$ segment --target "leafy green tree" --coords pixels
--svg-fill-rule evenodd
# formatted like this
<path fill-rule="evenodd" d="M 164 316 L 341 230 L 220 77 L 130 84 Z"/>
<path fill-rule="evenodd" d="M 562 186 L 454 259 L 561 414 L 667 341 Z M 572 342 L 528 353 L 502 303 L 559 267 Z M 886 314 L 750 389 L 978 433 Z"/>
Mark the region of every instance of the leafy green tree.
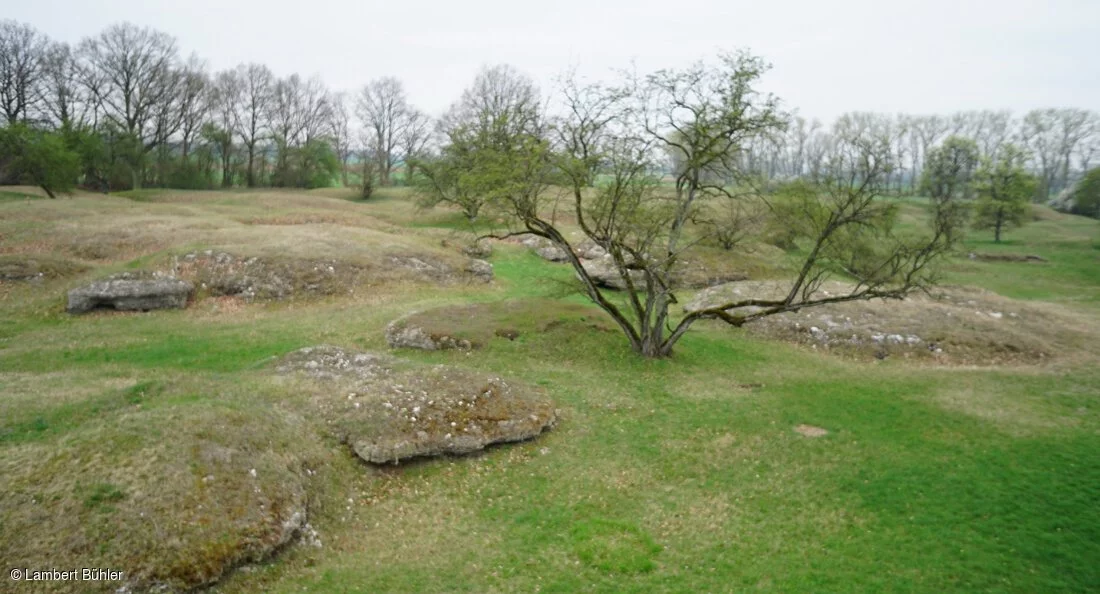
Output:
<path fill-rule="evenodd" d="M 41 187 L 50 198 L 56 198 L 56 193 L 67 193 L 73 188 L 80 173 L 80 158 L 67 146 L 63 137 L 55 133 L 29 127 L 18 123 L 0 131 L 0 170 L 6 178 Z"/>
<path fill-rule="evenodd" d="M 979 197 L 975 215 L 974 228 L 980 230 L 993 229 L 995 242 L 1000 242 L 1003 232 L 1008 229 L 1021 227 L 1026 223 L 1031 208 L 1029 202 L 1040 181 L 1025 170 L 1026 154 L 1014 145 L 1004 145 L 996 161 L 985 160 L 976 173 L 977 192 Z"/>
<path fill-rule="evenodd" d="M 420 192 L 420 205 L 427 208 L 445 202 L 460 208 L 469 221 L 476 221 L 484 206 L 494 204 L 509 211 L 516 207 L 516 200 L 532 199 L 550 180 L 550 153 L 539 105 L 538 93 L 530 79 L 506 65 L 483 69 L 461 98 L 442 119 L 448 141 L 437 156 L 411 160 L 412 167 L 419 172 L 413 182 Z"/>
<path fill-rule="evenodd" d="M 549 180 L 549 150 L 547 142 L 537 134 L 511 126 L 509 117 L 500 117 L 488 126 L 463 126 L 450 132 L 451 143 L 442 149 L 439 158 L 415 161 L 419 173 L 414 183 L 421 193 L 421 207 L 430 207 L 440 203 L 447 203 L 459 207 L 470 222 L 476 221 L 486 205 L 497 203 L 511 203 L 520 194 L 540 191 Z"/>
<path fill-rule="evenodd" d="M 377 161 L 370 149 L 366 149 L 361 156 L 361 176 L 360 195 L 361 199 L 366 200 L 370 199 L 374 195 Z"/>
<path fill-rule="evenodd" d="M 298 147 L 288 148 L 288 185 L 311 189 L 331 186 L 339 168 L 339 161 L 328 142 L 321 140 L 313 139 Z"/>
<path fill-rule="evenodd" d="M 930 150 L 927 155 L 921 185 L 922 190 L 931 198 L 934 216 L 952 221 L 949 228 L 962 230 L 963 222 L 970 216 L 968 206 L 961 201 L 971 198 L 973 194 L 974 173 L 979 163 L 980 153 L 977 145 L 973 140 L 957 136 L 950 136 L 940 146 Z"/>
<path fill-rule="evenodd" d="M 1072 211 L 1073 213 L 1100 219 L 1100 166 L 1088 171 L 1083 179 L 1079 181 L 1073 192 L 1074 205 Z"/>

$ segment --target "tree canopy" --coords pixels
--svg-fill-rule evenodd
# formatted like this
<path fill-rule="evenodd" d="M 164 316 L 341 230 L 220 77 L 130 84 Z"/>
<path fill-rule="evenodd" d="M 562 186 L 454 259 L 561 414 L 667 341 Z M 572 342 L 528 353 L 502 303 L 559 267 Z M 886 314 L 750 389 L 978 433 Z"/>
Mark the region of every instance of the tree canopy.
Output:
<path fill-rule="evenodd" d="M 1005 230 L 1022 226 L 1027 222 L 1031 209 L 1029 201 L 1040 181 L 1024 169 L 1025 153 L 1014 145 L 1006 145 L 996 160 L 986 159 L 976 173 L 977 192 L 979 197 L 975 213 L 974 228 L 981 230 L 993 229 L 995 242 L 1000 242 Z"/>
<path fill-rule="evenodd" d="M 22 124 L 16 124 L 0 130 L 0 178 L 13 179 L 23 183 L 41 187 L 50 198 L 55 198 L 57 193 L 67 193 L 72 189 L 79 174 L 80 162 L 79 155 L 70 149 L 61 135 L 50 132 L 32 128 Z"/>

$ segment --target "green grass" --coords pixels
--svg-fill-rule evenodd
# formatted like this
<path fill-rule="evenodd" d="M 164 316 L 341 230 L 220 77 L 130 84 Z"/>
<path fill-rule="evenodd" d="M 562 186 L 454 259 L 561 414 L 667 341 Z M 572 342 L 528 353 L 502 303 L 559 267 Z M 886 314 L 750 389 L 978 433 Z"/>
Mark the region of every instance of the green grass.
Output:
<path fill-rule="evenodd" d="M 377 285 L 351 296 L 220 309 L 201 301 L 182 311 L 71 317 L 60 312 L 63 290 L 134 259 L 106 260 L 79 277 L 48 279 L 39 285 L 0 284 L 0 470 L 0 557 L 33 563 L 90 562 L 126 571 L 156 563 L 180 575 L 207 575 L 229 549 L 260 540 L 250 514 L 286 505 L 298 488 L 308 490 L 310 520 L 324 546 L 293 546 L 248 572 L 235 572 L 217 588 L 223 592 L 684 592 L 717 591 L 834 592 L 1088 592 L 1100 589 L 1100 374 L 1096 361 L 1055 362 L 1044 366 L 985 368 L 919 366 L 900 359 L 865 364 L 759 338 L 716 324 L 698 324 L 669 360 L 645 361 L 632 354 L 620 336 L 571 323 L 472 352 L 401 352 L 399 356 L 515 378 L 546 390 L 561 410 L 559 426 L 532 442 L 492 448 L 484 454 L 378 469 L 357 462 L 315 417 L 307 394 L 273 378 L 272 360 L 301 346 L 327 343 L 383 351 L 385 324 L 413 310 L 510 300 L 582 303 L 569 268 L 550 264 L 516 246 L 498 247 L 491 259 L 498 280 L 491 286 Z M 1043 264 L 952 261 L 946 280 L 1070 309 L 1096 324 L 1100 292 L 1098 221 L 1053 215 L 1010 233 L 1002 246 L 971 233 L 965 247 L 968 251 L 1034 253 L 1049 260 Z M 400 240 L 437 247 L 441 232 L 456 228 L 453 210 L 416 214 L 407 191 L 386 189 L 375 202 L 329 200 L 330 193 L 276 195 L 281 207 L 361 214 L 398 226 Z M 180 194 L 189 202 L 95 202 L 115 214 L 153 216 L 204 226 L 219 217 L 264 216 L 268 208 L 250 193 Z M 0 208 L 1 247 L 20 248 L 17 226 L 44 213 L 7 201 Z M 64 222 L 92 207 L 77 200 L 45 204 Z M 793 430 L 799 423 L 825 428 L 827 436 L 808 439 Z M 910 224 L 919 224 L 920 202 L 904 207 Z M 319 252 L 332 226 L 316 225 Z M 33 521 L 39 530 L 24 538 L 14 530 Z M 163 256 L 155 245 L 144 262 Z M 273 225 L 264 234 L 290 233 Z"/>
<path fill-rule="evenodd" d="M 1001 242 L 994 242 L 992 231 L 966 230 L 959 254 L 944 270 L 943 282 L 979 286 L 1011 298 L 1079 304 L 1092 308 L 1100 305 L 1100 293 L 1095 290 L 1100 271 L 1100 220 L 1058 213 L 1044 206 L 1032 205 L 1034 218 L 1020 228 L 1005 231 Z M 925 226 L 929 204 L 925 197 L 890 198 L 900 204 L 900 228 L 908 232 Z M 972 261 L 966 257 L 970 252 L 996 254 L 1036 255 L 1046 259 L 1046 263 L 999 262 Z"/>
<path fill-rule="evenodd" d="M 984 287 L 1003 295 L 1015 298 L 1062 302 L 1077 302 L 1093 306 L 1100 305 L 1100 294 L 1095 289 L 1097 276 L 1100 272 L 1100 253 L 1095 246 L 1100 234 L 1100 221 L 1063 215 L 1054 220 L 1037 222 L 1012 231 L 998 244 L 992 238 L 976 232 L 969 233 L 964 245 L 966 252 L 1033 254 L 1047 259 L 1045 263 L 982 262 L 960 262 L 951 269 L 947 278 L 951 282 L 966 282 Z"/>
<path fill-rule="evenodd" d="M 34 200 L 39 200 L 44 198 L 42 196 L 16 191 L 0 190 L 0 202 L 11 201 Z"/>

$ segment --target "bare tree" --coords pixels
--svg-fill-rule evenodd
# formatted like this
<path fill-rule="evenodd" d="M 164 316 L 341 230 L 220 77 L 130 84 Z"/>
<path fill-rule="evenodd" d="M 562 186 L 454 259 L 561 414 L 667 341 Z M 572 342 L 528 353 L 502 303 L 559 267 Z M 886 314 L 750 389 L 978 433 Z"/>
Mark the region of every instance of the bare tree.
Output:
<path fill-rule="evenodd" d="M 288 185 L 290 148 L 299 143 L 299 136 L 302 130 L 304 85 L 297 73 L 286 78 L 278 80 L 274 83 L 267 114 L 268 126 L 276 149 L 275 178 L 275 185 Z"/>
<path fill-rule="evenodd" d="M 414 181 L 416 172 L 416 162 L 423 157 L 432 138 L 432 120 L 428 115 L 414 108 L 410 108 L 408 112 L 405 125 L 402 132 L 401 139 L 402 158 L 405 164 L 405 173 L 406 183 L 411 185 Z"/>
<path fill-rule="evenodd" d="M 806 156 L 809 179 L 816 182 L 821 177 L 826 156 L 830 151 L 830 147 L 832 140 L 828 132 L 824 130 L 821 124 L 818 120 L 813 120 L 810 127 L 810 132 L 806 147 Z"/>
<path fill-rule="evenodd" d="M 92 89 L 103 107 L 104 115 L 126 132 L 142 140 L 147 151 L 167 136 L 158 132 L 155 120 L 158 112 L 164 110 L 163 106 L 172 102 L 177 80 L 174 71 L 177 59 L 175 40 L 166 34 L 126 23 L 111 26 L 98 36 L 84 40 L 79 47 L 88 67 L 98 73 L 103 86 Z"/>
<path fill-rule="evenodd" d="M 217 73 L 210 88 L 209 99 L 213 115 L 213 130 L 208 130 L 208 135 L 216 145 L 222 174 L 222 187 L 230 187 L 233 182 L 233 138 L 238 131 L 237 124 L 237 115 L 241 106 L 243 84 L 238 70 L 228 70 Z"/>
<path fill-rule="evenodd" d="M 451 106 L 440 122 L 442 130 L 448 134 L 453 131 L 464 129 L 488 130 L 494 128 L 513 134 L 523 133 L 542 126 L 542 120 L 539 91 L 532 80 L 508 64 L 483 68 L 476 77 L 473 84 L 464 91 L 459 101 Z"/>
<path fill-rule="evenodd" d="M 199 60 L 196 56 L 192 55 L 179 73 L 180 79 L 178 97 L 181 122 L 179 129 L 181 140 L 181 154 L 184 161 L 188 160 L 192 144 L 207 121 L 211 109 L 210 82 L 205 63 Z"/>
<path fill-rule="evenodd" d="M 249 188 L 257 186 L 256 158 L 264 159 L 263 154 L 258 153 L 259 144 L 268 133 L 267 116 L 272 99 L 274 76 L 266 66 L 254 63 L 246 66 L 242 65 L 237 67 L 237 76 L 241 90 L 241 98 L 234 117 L 236 131 L 240 135 L 247 154 L 246 183 Z"/>
<path fill-rule="evenodd" d="M 1013 121 L 1010 111 L 998 111 L 986 110 L 977 113 L 978 122 L 973 140 L 977 142 L 983 156 L 992 159 L 996 159 L 1000 149 L 1011 138 Z"/>
<path fill-rule="evenodd" d="M 330 97 L 329 124 L 329 133 L 333 141 L 333 147 L 340 164 L 341 181 L 344 187 L 348 187 L 348 161 L 352 153 L 350 131 L 350 117 L 347 104 L 347 97 L 343 92 L 334 94 Z"/>
<path fill-rule="evenodd" d="M 90 74 L 85 78 L 104 117 L 139 143 L 139 154 L 133 155 L 138 161 L 130 163 L 134 187 L 141 187 L 143 158 L 146 153 L 164 144 L 179 128 L 181 121 L 177 92 L 180 78 L 176 70 L 177 54 L 175 40 L 166 34 L 126 23 L 111 26 L 98 36 L 81 41 L 80 52 Z"/>
<path fill-rule="evenodd" d="M 43 64 L 48 44 L 47 38 L 31 26 L 6 19 L 0 22 L 0 108 L 9 125 L 28 120 L 39 96 L 36 88 L 42 78 Z"/>
<path fill-rule="evenodd" d="M 1035 199 L 1045 200 L 1053 190 L 1055 180 L 1059 167 L 1058 159 L 1059 145 L 1059 134 L 1057 128 L 1057 109 L 1042 109 L 1029 111 L 1024 117 L 1021 124 L 1020 137 L 1022 144 L 1030 155 L 1040 178 Z"/>
<path fill-rule="evenodd" d="M 43 64 L 43 76 L 38 92 L 41 99 L 40 108 L 46 119 L 58 127 L 80 126 L 84 123 L 90 106 L 87 100 L 85 89 L 81 83 L 82 75 L 79 65 L 70 46 L 63 43 L 54 43 L 47 49 Z"/>
<path fill-rule="evenodd" d="M 813 127 L 816 122 L 811 123 L 801 116 L 795 115 L 787 127 L 788 135 L 788 146 L 790 147 L 789 166 L 787 173 L 789 177 L 798 177 L 805 174 L 806 167 L 808 143 L 814 131 Z"/>
<path fill-rule="evenodd" d="M 1090 117 L 1089 132 L 1080 144 L 1077 155 L 1078 161 L 1078 170 L 1084 176 L 1092 167 L 1093 159 L 1100 154 L 1100 114 L 1093 112 Z"/>
<path fill-rule="evenodd" d="M 391 184 L 390 178 L 398 156 L 397 151 L 408 122 L 409 108 L 403 86 L 397 78 L 385 77 L 370 82 L 361 90 L 357 103 L 356 112 L 363 124 L 369 131 L 369 137 L 375 144 L 372 151 L 378 160 L 378 171 L 381 185 L 386 186 Z"/>
<path fill-rule="evenodd" d="M 936 115 L 918 116 L 911 121 L 912 129 L 919 146 L 919 160 L 916 151 L 914 151 L 914 158 L 915 168 L 912 174 L 918 178 L 922 175 L 925 160 L 930 150 L 943 136 L 949 128 L 949 123 L 943 117 Z M 915 165 L 919 162 L 919 167 Z"/>
<path fill-rule="evenodd" d="M 1094 131 L 1095 120 L 1096 114 L 1087 110 L 1070 108 L 1057 110 L 1057 117 L 1059 172 L 1056 190 L 1060 191 L 1068 186 L 1069 181 L 1072 157 L 1083 143 L 1087 143 Z"/>
<path fill-rule="evenodd" d="M 323 81 L 319 77 L 313 76 L 302 87 L 299 108 L 301 143 L 306 144 L 322 137 L 328 136 L 331 131 L 332 104 L 329 92 Z"/>

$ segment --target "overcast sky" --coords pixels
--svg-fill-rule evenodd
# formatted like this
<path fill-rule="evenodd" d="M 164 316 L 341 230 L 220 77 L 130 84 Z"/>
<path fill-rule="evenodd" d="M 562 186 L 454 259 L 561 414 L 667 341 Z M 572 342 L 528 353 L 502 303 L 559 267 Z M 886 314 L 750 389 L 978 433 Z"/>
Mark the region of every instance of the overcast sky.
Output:
<path fill-rule="evenodd" d="M 413 103 L 436 114 L 456 99 L 482 65 L 507 62 L 532 76 L 548 92 L 555 76 L 572 64 L 590 78 L 606 78 L 635 60 L 640 71 L 681 66 L 724 50 L 747 47 L 773 64 L 764 86 L 803 114 L 828 120 L 848 110 L 942 114 L 957 110 L 991 108 L 1021 112 L 1038 107 L 1077 107 L 1100 110 L 1100 0 L 782 0 L 745 2 L 734 0 L 567 0 L 532 2 L 517 0 L 388 0 L 183 0 L 0 0 L 0 16 L 30 23 L 55 39 L 75 42 L 123 19 L 175 35 L 183 55 L 195 52 L 217 70 L 250 61 L 265 63 L 281 76 L 297 72 L 307 77 L 318 73 L 333 90 L 353 90 L 374 77 L 393 75 L 403 80 Z"/>

